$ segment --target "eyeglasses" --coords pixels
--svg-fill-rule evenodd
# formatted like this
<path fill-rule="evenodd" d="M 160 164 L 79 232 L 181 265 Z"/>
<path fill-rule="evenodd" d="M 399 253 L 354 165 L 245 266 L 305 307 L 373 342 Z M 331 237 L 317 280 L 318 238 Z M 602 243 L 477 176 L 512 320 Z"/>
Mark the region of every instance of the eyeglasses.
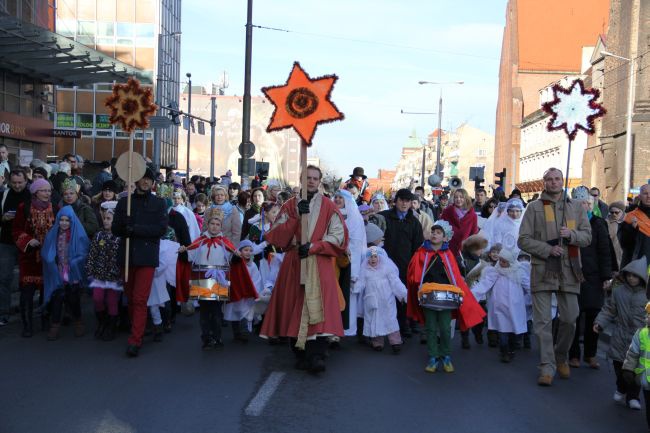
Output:
<path fill-rule="evenodd" d="M 591 194 L 592 197 L 596 198 L 600 195 L 597 194 Z"/>

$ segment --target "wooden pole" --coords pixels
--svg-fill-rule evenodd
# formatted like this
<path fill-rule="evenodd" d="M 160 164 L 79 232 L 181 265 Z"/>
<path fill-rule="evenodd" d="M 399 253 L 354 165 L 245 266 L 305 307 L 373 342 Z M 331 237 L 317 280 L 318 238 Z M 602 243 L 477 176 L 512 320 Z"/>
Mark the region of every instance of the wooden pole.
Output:
<path fill-rule="evenodd" d="M 307 193 L 307 143 L 301 139 L 301 152 L 300 156 L 301 176 L 301 200 L 307 200 Z M 308 242 L 308 222 L 309 214 L 303 214 L 301 217 L 301 235 L 300 244 L 302 245 Z M 300 264 L 300 283 L 304 285 L 306 281 L 306 259 L 301 259 Z"/>
<path fill-rule="evenodd" d="M 131 195 L 132 173 L 134 138 L 134 132 L 132 131 L 129 137 L 129 152 L 128 159 L 127 194 L 127 220 L 131 215 Z M 125 282 L 128 282 L 129 275 L 130 243 L 130 238 L 127 236 L 125 244 Z"/>

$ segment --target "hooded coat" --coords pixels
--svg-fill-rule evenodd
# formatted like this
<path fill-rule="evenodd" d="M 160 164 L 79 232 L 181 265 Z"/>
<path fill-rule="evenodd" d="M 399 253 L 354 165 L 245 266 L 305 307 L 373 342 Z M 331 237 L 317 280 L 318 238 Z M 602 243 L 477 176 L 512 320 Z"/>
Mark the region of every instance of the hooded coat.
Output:
<path fill-rule="evenodd" d="M 647 260 L 643 257 L 628 264 L 622 271 L 617 282 L 612 289 L 612 295 L 607 300 L 594 322 L 602 329 L 612 328 L 611 333 L 610 347 L 607 354 L 614 360 L 623 362 L 633 337 L 636 330 L 645 326 L 645 306 L 648 301 L 645 287 L 648 279 Z M 641 278 L 642 283 L 631 288 L 625 280 L 625 273 L 631 273 Z"/>

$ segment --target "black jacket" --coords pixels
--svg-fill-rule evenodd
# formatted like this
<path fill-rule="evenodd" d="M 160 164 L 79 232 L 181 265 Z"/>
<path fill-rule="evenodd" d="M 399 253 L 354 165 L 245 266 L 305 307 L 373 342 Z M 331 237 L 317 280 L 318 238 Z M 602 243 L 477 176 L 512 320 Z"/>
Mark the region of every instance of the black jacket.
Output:
<path fill-rule="evenodd" d="M 621 269 L 626 266 L 629 262 L 640 258 L 644 256 L 650 261 L 650 238 L 642 233 L 638 228 L 636 229 L 630 224 L 626 222 L 622 222 L 619 227 L 618 237 L 623 251 L 620 267 Z M 638 209 L 644 212 L 650 218 L 650 208 L 639 204 Z"/>
<path fill-rule="evenodd" d="M 581 283 L 579 298 L 579 302 L 581 310 L 590 309 L 599 309 L 603 307 L 604 299 L 603 282 L 612 277 L 612 258 L 608 228 L 607 224 L 604 219 L 593 215 L 590 220 L 592 240 L 589 246 L 580 249 L 582 268 L 585 281 Z"/>
<path fill-rule="evenodd" d="M 384 234 L 384 248 L 388 256 L 395 264 L 399 270 L 400 278 L 404 283 L 406 280 L 407 269 L 412 256 L 415 252 L 422 244 L 424 240 L 421 224 L 410 209 L 404 219 L 400 220 L 394 207 L 388 210 L 379 213 L 384 216 L 386 223 L 386 230 Z"/>
<path fill-rule="evenodd" d="M 0 194 L 0 243 L 5 244 L 10 244 L 15 245 L 12 233 L 13 219 L 6 221 L 1 220 L 1 217 L 7 212 L 16 211 L 19 204 L 30 200 L 30 193 L 27 187 L 22 192 L 16 193 L 13 189 L 8 188 Z M 6 269 L 1 272 L 7 271 Z"/>
<path fill-rule="evenodd" d="M 159 263 L 159 252 L 160 238 L 165 234 L 168 224 L 168 216 L 166 203 L 164 199 L 155 196 L 148 192 L 144 194 L 132 193 L 130 225 L 132 229 L 132 235 L 130 239 L 130 266 L 157 267 Z M 122 267 L 125 261 L 125 240 L 128 232 L 127 227 L 129 220 L 126 213 L 127 203 L 127 197 L 123 197 L 117 203 L 112 228 L 112 233 L 121 238 L 120 251 L 117 259 Z"/>

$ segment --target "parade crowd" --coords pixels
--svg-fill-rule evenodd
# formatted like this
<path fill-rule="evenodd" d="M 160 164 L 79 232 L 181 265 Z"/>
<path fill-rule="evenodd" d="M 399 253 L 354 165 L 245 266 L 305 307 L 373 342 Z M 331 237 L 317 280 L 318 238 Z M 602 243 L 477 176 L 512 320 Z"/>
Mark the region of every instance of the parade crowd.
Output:
<path fill-rule="evenodd" d="M 551 386 L 556 376 L 569 380 L 573 368 L 600 369 L 597 350 L 600 333 L 610 334 L 607 355 L 615 370 L 613 400 L 639 411 L 642 390 L 650 429 L 650 308 L 648 288 L 650 249 L 650 185 L 643 185 L 634 201 L 603 203 L 598 189 L 578 185 L 565 196 L 563 172 L 551 167 L 543 174 L 544 190 L 526 203 L 519 191 L 475 189 L 473 197 L 461 187 L 427 199 L 422 187 L 372 194 L 362 167 L 357 167 L 343 185 L 323 184 L 323 174 L 317 166 L 306 167 L 306 183 L 292 188 L 273 182 L 244 191 L 229 172 L 219 178 L 163 176 L 151 169 L 129 189 L 116 174 L 114 164 L 105 161 L 96 177 L 85 179 L 82 158 L 69 154 L 54 165 L 34 159 L 28 167 L 12 167 L 7 160 L 7 149 L 0 144 L 1 207 L 0 252 L 0 327 L 9 324 L 14 266 L 18 266 L 22 337 L 30 338 L 40 329 L 48 340 L 86 335 L 81 304 L 90 293 L 97 322 L 92 324 L 95 339 L 112 340 L 122 331 L 129 333 L 126 355 L 138 357 L 146 335 L 158 343 L 173 329 L 177 314 L 198 316 L 198 340 L 204 351 L 224 348 L 224 329 L 231 328 L 234 345 L 259 335 L 273 345 L 286 344 L 295 353 L 297 369 L 318 373 L 325 371 L 328 352 L 349 337 L 377 352 L 388 350 L 397 355 L 407 339 L 426 346 L 425 372 L 453 373 L 452 344 L 454 332 L 460 332 L 461 351 L 483 343 L 495 348 L 495 357 L 505 364 L 515 362 L 517 351 L 530 349 L 533 335 L 540 354 L 538 385 Z M 127 209 L 127 194 L 131 193 L 130 213 Z"/>

